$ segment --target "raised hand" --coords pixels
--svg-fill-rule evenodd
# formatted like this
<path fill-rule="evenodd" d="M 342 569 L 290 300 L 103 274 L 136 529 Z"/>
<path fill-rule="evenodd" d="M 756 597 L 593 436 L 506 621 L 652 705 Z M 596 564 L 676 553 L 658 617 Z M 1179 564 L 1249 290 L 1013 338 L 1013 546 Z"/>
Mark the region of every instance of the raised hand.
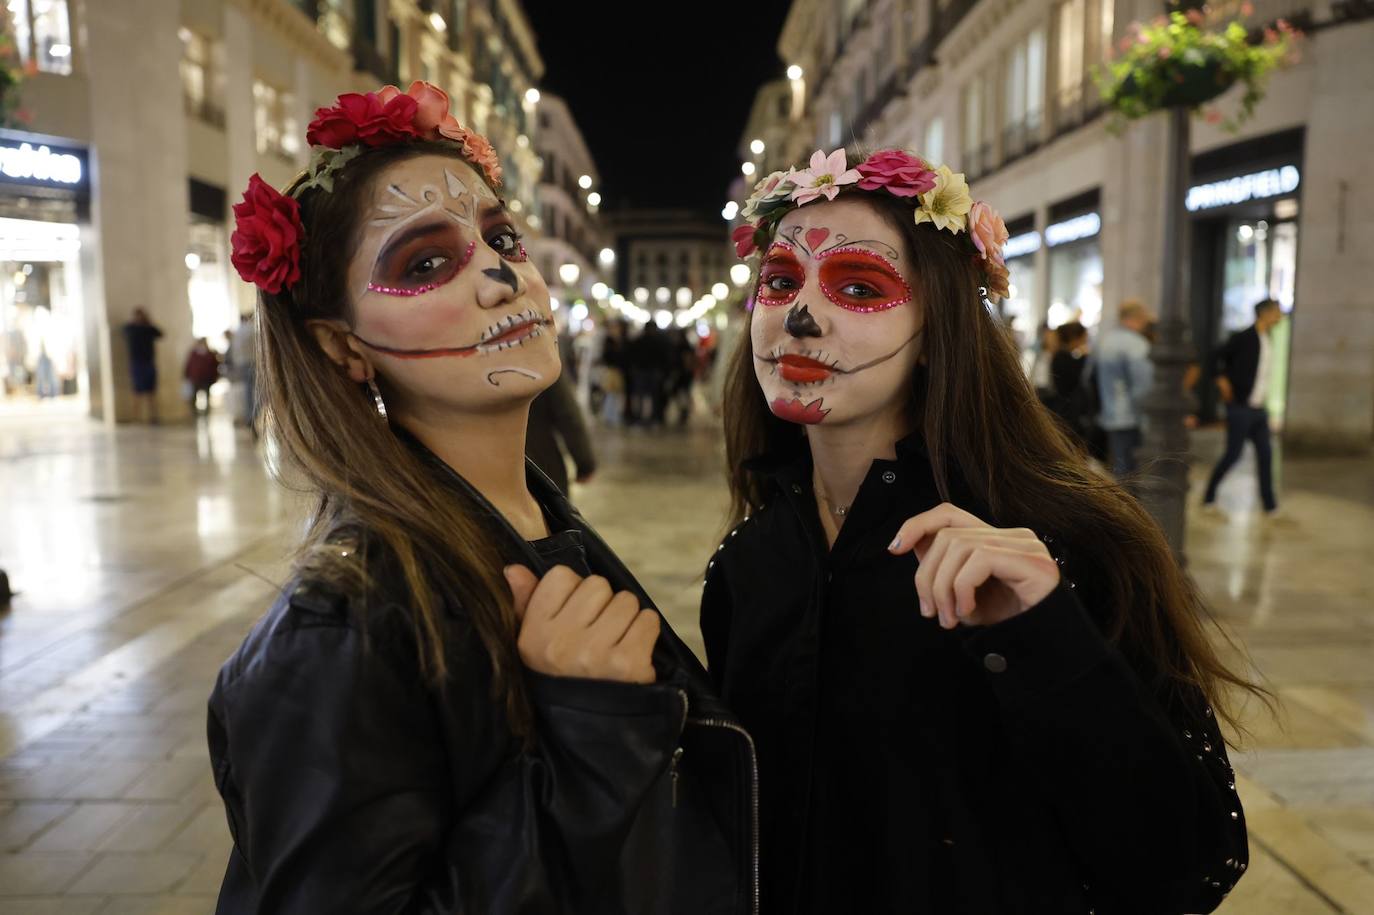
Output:
<path fill-rule="evenodd" d="M 1058 564 L 1034 532 L 1025 528 L 997 529 L 973 515 L 947 502 L 904 522 L 888 549 L 895 555 L 914 551 L 920 565 L 914 580 L 923 617 L 938 617 L 941 626 L 950 630 L 958 625 L 991 625 L 1016 616 L 1044 600 L 1060 583 Z"/>
<path fill-rule="evenodd" d="M 566 566 L 556 566 L 541 579 L 525 566 L 511 565 L 504 570 L 521 624 L 517 646 L 523 662 L 531 669 L 547 675 L 648 684 L 656 678 L 651 656 L 660 631 L 661 620 L 657 612 L 640 608 L 638 596 L 627 592 L 613 593 L 607 580 L 597 575 L 584 579 Z"/>

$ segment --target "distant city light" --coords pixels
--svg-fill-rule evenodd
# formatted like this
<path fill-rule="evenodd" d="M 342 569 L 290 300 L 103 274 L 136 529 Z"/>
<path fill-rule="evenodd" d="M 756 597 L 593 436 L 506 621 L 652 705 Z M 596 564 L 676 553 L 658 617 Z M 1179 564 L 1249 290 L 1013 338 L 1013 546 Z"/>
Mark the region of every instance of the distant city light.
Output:
<path fill-rule="evenodd" d="M 570 308 L 569 315 L 571 321 L 580 323 L 588 317 L 589 311 L 588 307 L 583 303 L 579 302 Z"/>
<path fill-rule="evenodd" d="M 666 287 L 659 287 L 655 292 L 655 300 L 660 304 L 667 304 L 671 299 L 671 291 Z"/>
<path fill-rule="evenodd" d="M 578 183 L 582 189 L 586 190 L 591 188 L 593 184 L 593 179 L 588 175 L 579 176 Z"/>
<path fill-rule="evenodd" d="M 692 293 L 690 288 L 684 286 L 677 289 L 676 296 L 676 304 L 680 307 L 684 308 L 688 306 L 692 303 Z"/>
<path fill-rule="evenodd" d="M 750 161 L 747 161 L 741 164 L 741 172 L 746 176 L 751 176 L 756 172 L 756 167 L 754 163 Z"/>
<path fill-rule="evenodd" d="M 594 191 L 587 195 L 587 201 L 590 206 L 595 207 L 599 206 L 602 201 L 601 195 L 597 192 Z"/>
<path fill-rule="evenodd" d="M 799 80 L 803 77 L 803 69 L 798 65 L 790 65 L 787 70 L 787 78 L 794 81 Z"/>
<path fill-rule="evenodd" d="M 748 265 L 741 263 L 737 263 L 730 268 L 730 276 L 733 283 L 737 286 L 743 286 L 747 284 L 751 277 L 751 271 Z"/>
<path fill-rule="evenodd" d="M 557 311 L 561 308 L 561 303 L 559 299 L 555 297 L 551 297 L 550 302 L 552 311 Z"/>
<path fill-rule="evenodd" d="M 185 263 L 187 267 L 192 270 L 196 270 L 201 265 L 201 258 L 196 252 L 190 252 L 185 255 Z"/>
<path fill-rule="evenodd" d="M 674 317 L 672 312 L 665 310 L 659 310 L 654 315 L 654 323 L 661 329 L 666 329 L 674 322 Z"/>
<path fill-rule="evenodd" d="M 616 258 L 615 251 L 608 247 L 602 249 L 599 253 L 599 260 L 602 265 L 607 266 L 614 265 Z"/>
<path fill-rule="evenodd" d="M 532 105 L 536 104 L 541 100 L 541 95 L 538 89 L 534 88 L 530 88 L 526 92 L 524 97 L 526 102 Z"/>
<path fill-rule="evenodd" d="M 606 298 L 609 292 L 609 288 L 603 281 L 592 284 L 591 291 L 592 296 L 597 299 L 602 299 Z"/>
<path fill-rule="evenodd" d="M 633 295 L 634 299 L 638 304 L 642 305 L 647 303 L 650 297 L 650 293 L 648 289 L 644 287 L 639 287 L 634 290 Z"/>
<path fill-rule="evenodd" d="M 699 320 L 696 325 L 696 333 L 699 338 L 705 338 L 711 335 L 712 331 L 710 324 L 704 320 Z"/>
<path fill-rule="evenodd" d="M 727 221 L 732 221 L 738 213 L 739 209 L 738 203 L 732 200 L 726 204 L 721 213 L 722 217 Z"/>
<path fill-rule="evenodd" d="M 711 288 L 711 293 L 716 300 L 723 300 L 729 295 L 729 289 L 728 285 L 722 282 L 716 282 Z"/>
<path fill-rule="evenodd" d="M 765 150 L 765 143 L 760 139 L 753 139 L 750 145 L 751 152 L 755 155 L 762 155 Z"/>
<path fill-rule="evenodd" d="M 521 149 L 529 147 L 529 140 L 528 136 L 524 134 L 517 135 L 517 144 Z"/>
<path fill-rule="evenodd" d="M 559 267 L 559 276 L 563 283 L 569 285 L 575 284 L 578 280 L 580 276 L 580 269 L 578 265 L 574 263 L 565 263 Z"/>
<path fill-rule="evenodd" d="M 443 32 L 447 31 L 447 24 L 442 16 L 436 12 L 432 12 L 429 17 L 429 21 L 432 27 L 436 31 Z"/>

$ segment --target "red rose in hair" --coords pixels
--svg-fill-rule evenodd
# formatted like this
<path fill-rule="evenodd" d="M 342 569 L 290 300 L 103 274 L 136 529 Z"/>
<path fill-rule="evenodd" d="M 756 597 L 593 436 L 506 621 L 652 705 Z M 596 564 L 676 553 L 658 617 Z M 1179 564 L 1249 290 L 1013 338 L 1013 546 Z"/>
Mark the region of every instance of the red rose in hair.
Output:
<path fill-rule="evenodd" d="M 231 261 L 241 277 L 266 292 L 275 294 L 295 284 L 301 277 L 300 263 L 301 243 L 304 233 L 298 201 L 291 197 L 282 195 L 255 174 L 251 178 L 242 202 L 232 207 L 237 226 L 231 237 L 232 252 Z"/>
<path fill-rule="evenodd" d="M 314 118 L 307 130 L 307 142 L 311 145 L 339 149 L 355 143 L 372 146 L 413 139 L 420 135 L 414 124 L 419 107 L 416 99 L 408 95 L 394 95 L 384 101 L 375 93 L 347 93 L 339 97 L 334 107 L 318 109 Z"/>
<path fill-rule="evenodd" d="M 901 150 L 894 149 L 878 151 L 856 167 L 862 177 L 857 186 L 865 190 L 885 189 L 897 197 L 912 197 L 929 192 L 935 187 L 935 173 L 924 161 Z"/>
<path fill-rule="evenodd" d="M 758 249 L 755 239 L 759 226 L 747 223 L 732 231 L 732 239 L 735 245 L 737 256 L 742 259 L 748 257 Z"/>

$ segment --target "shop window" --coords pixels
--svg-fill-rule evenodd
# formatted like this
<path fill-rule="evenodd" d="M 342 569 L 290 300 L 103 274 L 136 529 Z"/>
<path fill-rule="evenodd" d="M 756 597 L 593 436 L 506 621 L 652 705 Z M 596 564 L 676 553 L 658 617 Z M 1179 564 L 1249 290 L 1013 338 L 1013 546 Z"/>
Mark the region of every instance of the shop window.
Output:
<path fill-rule="evenodd" d="M 22 63 L 43 72 L 65 75 L 72 73 L 72 40 L 67 0 L 9 0 L 7 5 L 15 27 L 16 42 Z"/>
<path fill-rule="evenodd" d="M 1015 158 L 1036 145 L 1041 122 L 1044 82 L 1044 32 L 1037 29 L 1013 46 L 1005 61 L 1004 77 L 1003 136 L 1003 154 L 1005 158 Z"/>
<path fill-rule="evenodd" d="M 944 131 L 943 119 L 937 116 L 928 123 L 925 130 L 922 153 L 928 160 L 938 163 L 943 161 Z"/>
<path fill-rule="evenodd" d="M 224 106 L 224 77 L 223 44 L 183 27 L 179 33 L 184 48 L 180 68 L 185 108 L 187 114 L 214 126 L 223 127 L 225 123 Z"/>
<path fill-rule="evenodd" d="M 293 161 L 300 148 L 299 130 L 294 112 L 295 101 L 292 93 L 278 88 L 260 79 L 254 81 L 255 121 L 258 153 L 271 153 Z"/>
<path fill-rule="evenodd" d="M 962 159 L 963 169 L 971 179 L 984 173 L 990 168 L 990 133 L 987 129 L 989 93 L 989 86 L 986 77 L 981 74 L 972 78 L 961 90 L 962 134 Z"/>

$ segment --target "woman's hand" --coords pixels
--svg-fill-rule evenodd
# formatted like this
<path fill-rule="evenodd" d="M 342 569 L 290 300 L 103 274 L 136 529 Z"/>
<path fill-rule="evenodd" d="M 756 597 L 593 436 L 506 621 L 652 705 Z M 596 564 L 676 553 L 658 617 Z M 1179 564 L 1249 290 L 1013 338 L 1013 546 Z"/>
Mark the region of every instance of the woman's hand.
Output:
<path fill-rule="evenodd" d="M 637 595 L 626 592 L 613 593 L 607 579 L 595 576 L 584 579 L 566 566 L 556 566 L 540 580 L 525 566 L 511 565 L 504 570 L 521 624 L 517 647 L 525 666 L 546 675 L 647 684 L 656 680 L 651 654 L 660 632 L 661 620 L 656 611 L 641 609 Z"/>
<path fill-rule="evenodd" d="M 922 616 L 939 618 L 941 626 L 950 630 L 961 622 L 967 625 L 993 625 L 1020 614 L 1045 599 L 1060 584 L 1059 566 L 1036 534 L 1027 528 L 996 529 L 973 515 L 947 502 L 904 522 L 888 549 L 893 555 L 914 551 L 920 565 L 915 580 Z"/>

